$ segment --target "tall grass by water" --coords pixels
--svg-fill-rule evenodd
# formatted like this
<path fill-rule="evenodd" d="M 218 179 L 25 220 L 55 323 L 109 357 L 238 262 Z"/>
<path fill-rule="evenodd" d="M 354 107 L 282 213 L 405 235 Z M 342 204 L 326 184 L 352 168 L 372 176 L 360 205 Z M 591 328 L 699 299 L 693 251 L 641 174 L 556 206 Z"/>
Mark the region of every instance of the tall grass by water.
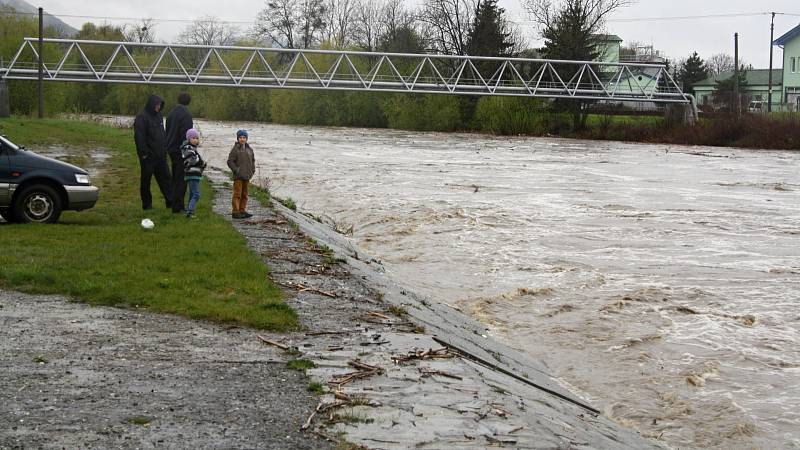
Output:
<path fill-rule="evenodd" d="M 271 122 L 280 124 L 385 128 L 419 131 L 454 131 L 487 133 L 499 135 L 552 136 L 587 139 L 619 140 L 639 142 L 777 149 L 800 149 L 800 114 L 745 115 L 740 119 L 724 116 L 701 117 L 698 126 L 687 126 L 658 116 L 589 114 L 586 128 L 574 129 L 571 115 L 558 110 L 549 100 L 523 97 L 465 97 L 429 94 L 405 94 L 374 92 L 342 92 L 167 86 L 97 86 L 77 84 L 46 84 L 46 111 L 53 116 L 65 112 L 134 115 L 140 110 L 149 94 L 156 93 L 166 100 L 166 111 L 173 107 L 179 91 L 187 90 L 193 97 L 191 109 L 195 117 L 220 120 Z M 12 111 L 23 115 L 36 113 L 35 83 L 11 80 L 9 84 Z"/>
<path fill-rule="evenodd" d="M 601 139 L 653 143 L 663 143 L 685 145 L 731 147 L 758 149 L 800 150 L 800 114 L 777 114 L 773 116 L 745 114 L 740 119 L 730 115 L 720 115 L 709 118 L 702 118 L 696 125 L 670 124 L 664 119 L 656 117 L 646 118 L 639 120 L 624 120 L 618 119 L 604 123 L 598 123 L 586 129 L 571 133 L 575 137 L 589 139 Z"/>

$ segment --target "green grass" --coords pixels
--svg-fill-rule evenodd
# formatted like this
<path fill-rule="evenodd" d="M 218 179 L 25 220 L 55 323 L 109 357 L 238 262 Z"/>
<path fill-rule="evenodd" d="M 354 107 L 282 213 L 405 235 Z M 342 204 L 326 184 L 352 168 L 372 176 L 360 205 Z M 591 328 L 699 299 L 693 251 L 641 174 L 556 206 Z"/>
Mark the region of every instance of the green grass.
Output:
<path fill-rule="evenodd" d="M 640 125 L 658 125 L 664 121 L 663 117 L 659 116 L 636 116 L 614 115 L 610 115 L 590 114 L 587 119 L 587 126 L 592 127 L 596 127 L 601 126 L 604 122 L 610 125 L 631 125 L 635 126 Z"/>
<path fill-rule="evenodd" d="M 287 362 L 287 367 L 293 370 L 300 371 L 305 371 L 312 368 L 315 368 L 316 366 L 313 362 L 309 360 L 299 359 L 294 359 Z"/>
<path fill-rule="evenodd" d="M 308 390 L 318 395 L 320 395 L 324 394 L 325 390 L 324 386 L 320 383 L 311 381 L 308 386 Z"/>
<path fill-rule="evenodd" d="M 269 190 L 253 184 L 250 184 L 249 189 L 249 194 L 257 200 L 264 206 L 271 207 L 271 195 Z"/>
<path fill-rule="evenodd" d="M 282 301 L 280 291 L 267 279 L 267 269 L 256 254 L 249 250 L 243 237 L 225 220 L 211 211 L 212 190 L 206 180 L 201 187 L 202 197 L 197 210 L 198 220 L 188 221 L 183 215 L 173 214 L 165 208 L 155 182 L 152 187 L 156 208 L 146 213 L 141 209 L 138 191 L 139 170 L 131 130 L 121 130 L 96 124 L 55 120 L 38 120 L 17 117 L 0 120 L 0 131 L 18 144 L 33 150 L 44 145 L 66 146 L 77 155 L 92 155 L 84 149 L 99 149 L 110 156 L 91 171 L 93 183 L 101 188 L 100 199 L 94 208 L 81 212 L 64 212 L 59 223 L 54 225 L 29 225 L 1 224 L 0 245 L 3 249 L 3 262 L 0 266 L 0 288 L 40 294 L 63 294 L 94 304 L 145 308 L 149 310 L 226 323 L 236 323 L 263 329 L 281 331 L 297 328 L 297 315 Z M 143 230 L 138 223 L 147 216 L 157 224 L 153 230 Z"/>
<path fill-rule="evenodd" d="M 279 202 L 287 208 L 293 211 L 297 211 L 297 207 L 295 202 L 292 198 L 287 197 L 285 198 L 278 199 Z"/>

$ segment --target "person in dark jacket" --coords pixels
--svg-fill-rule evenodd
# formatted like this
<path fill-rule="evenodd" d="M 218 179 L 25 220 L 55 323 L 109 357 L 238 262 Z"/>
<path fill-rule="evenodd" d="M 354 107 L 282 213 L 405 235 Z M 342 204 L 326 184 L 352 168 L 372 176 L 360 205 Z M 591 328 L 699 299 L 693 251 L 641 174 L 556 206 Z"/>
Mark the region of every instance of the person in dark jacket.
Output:
<path fill-rule="evenodd" d="M 153 175 L 165 200 L 166 207 L 171 208 L 171 201 L 169 184 L 170 180 L 169 169 L 166 160 L 166 140 L 161 111 L 164 105 L 164 101 L 156 95 L 151 95 L 148 99 L 145 107 L 136 117 L 134 121 L 134 138 L 141 169 L 140 184 L 140 193 L 143 210 L 152 209 L 152 197 L 150 189 L 151 181 Z"/>
<path fill-rule="evenodd" d="M 240 129 L 237 133 L 237 140 L 230 152 L 226 163 L 233 173 L 234 179 L 232 198 L 232 217 L 236 219 L 245 219 L 253 216 L 246 209 L 248 198 L 248 190 L 250 179 L 255 175 L 255 162 L 254 153 L 248 142 L 249 137 L 247 131 Z"/>
<path fill-rule="evenodd" d="M 184 168 L 181 152 L 181 145 L 185 138 L 186 133 L 189 129 L 193 129 L 193 120 L 192 115 L 188 108 L 191 101 L 190 94 L 183 92 L 177 96 L 178 105 L 173 108 L 167 116 L 166 121 L 166 146 L 171 162 L 172 169 L 171 188 L 172 212 L 177 213 L 184 211 L 184 202 L 186 195 L 187 183 L 184 178 L 185 177 Z"/>

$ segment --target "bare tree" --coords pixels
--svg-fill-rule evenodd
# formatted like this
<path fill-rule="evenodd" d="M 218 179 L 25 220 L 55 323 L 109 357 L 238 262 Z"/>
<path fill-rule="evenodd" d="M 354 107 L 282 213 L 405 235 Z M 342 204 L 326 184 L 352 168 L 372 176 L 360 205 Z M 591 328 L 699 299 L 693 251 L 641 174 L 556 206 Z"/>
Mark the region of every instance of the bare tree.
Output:
<path fill-rule="evenodd" d="M 708 58 L 705 62 L 708 69 L 711 75 L 718 75 L 723 72 L 728 71 L 732 71 L 735 65 L 734 63 L 734 59 L 731 55 L 723 53 L 718 53 Z"/>
<path fill-rule="evenodd" d="M 445 54 L 465 55 L 467 51 L 468 36 L 475 14 L 479 0 L 426 0 L 419 19 L 426 24 L 431 42 L 435 49 Z"/>
<path fill-rule="evenodd" d="M 351 44 L 354 38 L 356 26 L 356 19 L 358 11 L 363 1 L 359 0 L 328 0 L 325 8 L 326 38 L 335 48 L 344 48 Z"/>
<path fill-rule="evenodd" d="M 309 48 L 319 42 L 326 27 L 325 18 L 326 5 L 320 0 L 271 0 L 266 3 L 266 7 L 258 13 L 255 33 L 260 37 L 265 38 L 279 46 L 286 48 Z"/>
<path fill-rule="evenodd" d="M 425 33 L 419 28 L 418 16 L 407 9 L 403 0 L 388 0 L 383 6 L 383 10 L 381 13 L 381 34 L 380 39 L 383 44 L 396 41 L 411 32 L 417 33 L 421 35 Z"/>
<path fill-rule="evenodd" d="M 207 16 L 195 21 L 184 30 L 179 36 L 179 41 L 186 44 L 199 45 L 230 45 L 234 44 L 240 32 L 238 28 L 215 18 L 210 16 Z"/>
<path fill-rule="evenodd" d="M 133 24 L 127 24 L 123 29 L 126 41 L 131 42 L 147 43 L 154 42 L 156 38 L 155 35 L 156 21 L 152 18 L 144 18 Z"/>
<path fill-rule="evenodd" d="M 509 30 L 510 36 L 509 38 L 513 45 L 510 50 L 510 54 L 520 56 L 525 50 L 529 48 L 529 44 L 525 35 L 519 26 L 513 24 L 509 24 Z"/>
<path fill-rule="evenodd" d="M 294 39 L 298 21 L 296 14 L 296 2 L 291 0 L 284 0 L 282 1 L 274 1 L 268 2 L 265 9 L 259 12 L 255 29 L 255 33 L 260 37 L 265 38 L 278 45 L 285 48 L 296 48 Z"/>
<path fill-rule="evenodd" d="M 382 34 L 392 37 L 397 34 L 400 30 L 410 28 L 416 28 L 415 24 L 417 17 L 405 7 L 405 2 L 402 0 L 389 0 L 383 5 L 380 20 Z"/>
<path fill-rule="evenodd" d="M 357 3 L 355 14 L 354 33 L 354 40 L 357 46 L 367 51 L 371 52 L 377 49 L 382 30 L 381 21 L 382 13 L 386 4 L 382 1 L 376 1 L 362 0 Z"/>

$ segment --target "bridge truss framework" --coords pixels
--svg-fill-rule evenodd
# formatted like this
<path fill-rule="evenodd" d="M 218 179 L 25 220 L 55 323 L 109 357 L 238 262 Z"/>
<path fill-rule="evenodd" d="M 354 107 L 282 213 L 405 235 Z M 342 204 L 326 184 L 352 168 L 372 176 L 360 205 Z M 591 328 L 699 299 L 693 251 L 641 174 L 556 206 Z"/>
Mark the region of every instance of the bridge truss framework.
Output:
<path fill-rule="evenodd" d="M 664 65 L 654 64 L 441 55 L 221 46 L 208 46 L 57 39 L 43 39 L 43 81 L 211 86 L 288 89 L 304 89 L 491 96 L 505 96 L 600 100 L 610 102 L 651 102 L 657 104 L 692 103 L 691 96 L 684 94 Z M 12 80 L 38 80 L 39 38 L 26 38 L 8 65 L 0 70 L 0 78 Z"/>

